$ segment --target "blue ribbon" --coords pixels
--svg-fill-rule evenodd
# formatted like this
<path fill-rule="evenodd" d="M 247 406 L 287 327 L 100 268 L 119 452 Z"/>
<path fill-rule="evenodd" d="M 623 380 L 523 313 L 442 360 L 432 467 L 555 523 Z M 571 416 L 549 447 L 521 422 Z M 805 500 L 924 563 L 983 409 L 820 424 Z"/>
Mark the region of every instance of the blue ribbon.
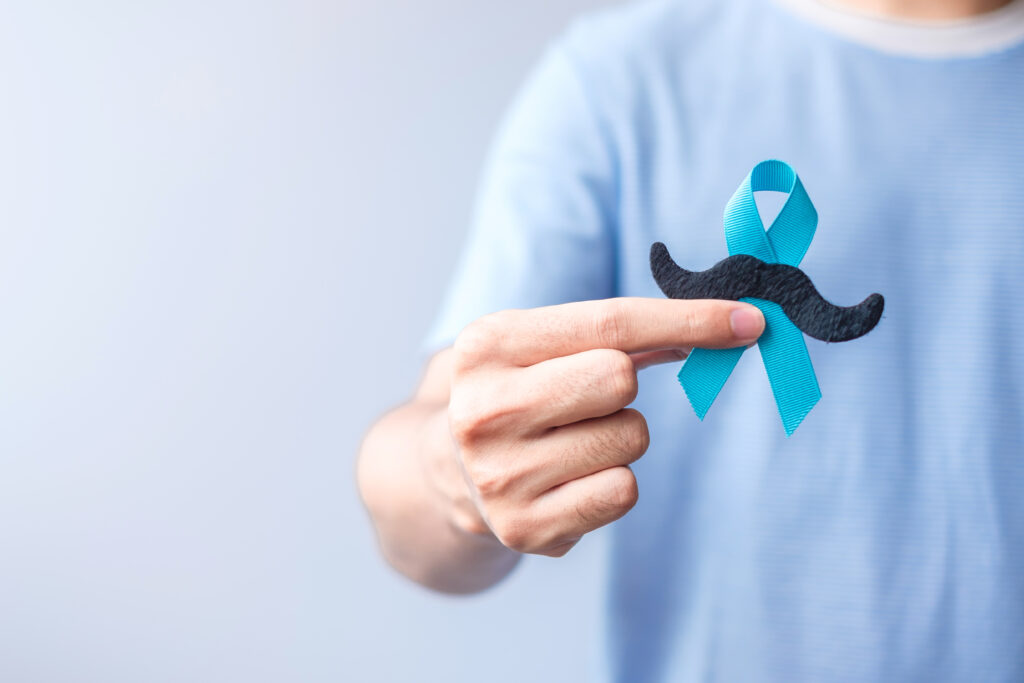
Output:
<path fill-rule="evenodd" d="M 758 163 L 732 196 L 724 211 L 724 231 L 730 255 L 747 254 L 767 262 L 798 266 L 811 243 L 817 226 L 817 213 L 794 170 L 786 163 L 776 160 Z M 742 298 L 762 310 L 767 327 L 757 343 L 787 436 L 791 435 L 819 400 L 821 394 L 801 331 L 789 320 L 778 304 L 758 298 Z M 693 349 L 677 377 L 697 415 L 702 421 L 746 348 L 724 350 Z M 765 230 L 752 194 L 757 191 L 777 191 L 788 193 L 786 202 L 769 228 Z"/>

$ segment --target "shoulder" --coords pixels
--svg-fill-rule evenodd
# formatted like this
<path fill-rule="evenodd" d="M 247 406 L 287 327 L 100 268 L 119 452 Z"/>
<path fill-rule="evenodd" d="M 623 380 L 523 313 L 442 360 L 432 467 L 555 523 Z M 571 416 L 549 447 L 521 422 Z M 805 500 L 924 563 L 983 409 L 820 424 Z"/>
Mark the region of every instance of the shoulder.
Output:
<path fill-rule="evenodd" d="M 632 102 L 642 101 L 661 86 L 676 87 L 680 72 L 707 73 L 696 64 L 709 58 L 708 46 L 721 42 L 716 40 L 726 29 L 746 0 L 639 0 L 586 13 L 572 22 L 553 47 L 569 62 L 599 108 L 608 112 L 630 107 Z"/>
<path fill-rule="evenodd" d="M 735 9 L 739 0 L 639 0 L 592 11 L 576 18 L 563 35 L 560 44 L 572 56 L 588 66 L 600 68 L 618 65 L 639 65 L 685 53 L 687 45 L 715 30 L 716 23 Z"/>

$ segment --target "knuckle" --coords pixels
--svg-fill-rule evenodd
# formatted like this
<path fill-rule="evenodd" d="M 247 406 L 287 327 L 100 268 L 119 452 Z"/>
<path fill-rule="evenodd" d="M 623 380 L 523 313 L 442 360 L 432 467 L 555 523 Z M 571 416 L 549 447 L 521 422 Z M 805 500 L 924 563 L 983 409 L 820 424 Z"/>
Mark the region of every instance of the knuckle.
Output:
<path fill-rule="evenodd" d="M 638 393 L 638 381 L 634 364 L 628 354 L 616 351 L 615 360 L 610 363 L 608 371 L 613 393 L 624 404 L 631 403 L 636 397 Z"/>
<path fill-rule="evenodd" d="M 448 418 L 450 432 L 457 443 L 463 446 L 479 445 L 483 440 L 501 432 L 503 427 L 508 427 L 524 410 L 520 399 L 515 392 L 510 390 L 508 381 L 499 376 L 469 380 L 453 385 L 448 405 Z"/>
<path fill-rule="evenodd" d="M 637 481 L 631 470 L 625 467 L 621 467 L 609 471 L 614 473 L 607 489 L 606 500 L 608 505 L 612 510 L 622 514 L 634 507 L 638 500 L 639 495 Z"/>
<path fill-rule="evenodd" d="M 486 315 L 472 322 L 463 329 L 456 338 L 453 347 L 456 369 L 474 365 L 491 358 L 500 351 L 508 319 L 511 315 L 512 311 L 505 311 Z"/>
<path fill-rule="evenodd" d="M 498 398 L 488 398 L 484 400 L 453 399 L 449 402 L 449 427 L 452 437 L 458 445 L 464 448 L 477 448 L 496 440 L 507 440 L 512 438 L 522 417 L 523 407 L 517 403 L 507 403 Z"/>
<path fill-rule="evenodd" d="M 620 346 L 622 340 L 628 337 L 629 333 L 626 311 L 623 302 L 615 299 L 604 301 L 594 317 L 593 323 L 595 336 L 600 342 L 602 346 L 613 348 Z"/>
<path fill-rule="evenodd" d="M 650 438 L 646 421 L 642 414 L 632 409 L 625 409 L 599 422 L 601 427 L 594 432 L 593 448 L 604 454 L 602 459 L 612 465 L 624 465 L 634 462 L 644 454 L 649 446 Z"/>
<path fill-rule="evenodd" d="M 479 408 L 480 404 L 466 399 L 453 396 L 449 403 L 448 415 L 449 419 L 449 428 L 453 438 L 461 446 L 472 446 L 478 444 L 480 440 L 487 432 L 492 417 L 485 411 Z"/>
<path fill-rule="evenodd" d="M 710 348 L 719 348 L 732 342 L 733 338 L 728 314 L 729 308 L 722 306 L 722 302 L 710 301 L 708 302 L 695 302 L 694 306 L 688 307 L 682 321 L 694 346 L 706 346 Z"/>
<path fill-rule="evenodd" d="M 489 501 L 505 497 L 514 486 L 514 478 L 507 473 L 504 468 L 496 467 L 487 460 L 478 460 L 464 464 L 469 478 L 482 500 Z"/>
<path fill-rule="evenodd" d="M 529 518 L 521 516 L 509 516 L 498 521 L 492 520 L 492 532 L 503 545 L 512 550 L 523 553 L 527 553 L 533 551 L 533 523 Z"/>
<path fill-rule="evenodd" d="M 635 459 L 643 455 L 648 449 L 650 442 L 649 429 L 646 420 L 639 411 L 632 409 L 624 409 L 621 414 L 622 426 L 622 435 L 625 454 Z"/>

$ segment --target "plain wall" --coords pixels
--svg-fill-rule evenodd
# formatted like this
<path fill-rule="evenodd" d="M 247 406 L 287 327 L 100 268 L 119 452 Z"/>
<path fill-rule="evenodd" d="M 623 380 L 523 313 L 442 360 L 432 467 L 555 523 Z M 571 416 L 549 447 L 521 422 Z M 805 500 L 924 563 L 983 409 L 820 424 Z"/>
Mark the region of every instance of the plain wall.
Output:
<path fill-rule="evenodd" d="M 476 598 L 452 599 L 427 593 L 396 576 L 379 558 L 351 476 L 358 439 L 375 415 L 406 397 L 419 374 L 418 344 L 434 313 L 466 227 L 476 176 L 500 113 L 545 43 L 594 0 L 447 1 L 87 2 L 4 2 L 0 17 L 0 680 L 15 683 L 197 681 L 571 681 L 585 678 L 600 612 L 601 538 L 587 539 L 564 560 L 531 559 L 501 587 Z"/>

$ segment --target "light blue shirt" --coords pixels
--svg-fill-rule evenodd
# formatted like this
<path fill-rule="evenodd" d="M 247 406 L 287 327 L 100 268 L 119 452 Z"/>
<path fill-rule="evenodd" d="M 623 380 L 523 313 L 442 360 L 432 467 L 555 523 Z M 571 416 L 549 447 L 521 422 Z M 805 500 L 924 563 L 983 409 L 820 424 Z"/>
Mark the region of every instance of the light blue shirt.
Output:
<path fill-rule="evenodd" d="M 650 425 L 651 448 L 635 466 L 641 502 L 612 528 L 604 675 L 615 681 L 1007 681 L 1024 679 L 1024 353 L 1024 43 L 973 56 L 913 58 L 862 45 L 766 3 L 749 0 L 656 0 L 603 11 L 578 22 L 548 51 L 506 117 L 484 176 L 473 231 L 429 345 L 445 346 L 469 320 L 491 311 L 621 295 L 661 297 L 647 265 L 650 243 L 662 240 L 683 267 L 703 270 L 726 256 L 721 212 L 732 193 L 757 161 L 776 157 L 794 165 L 820 215 L 819 229 L 801 266 L 828 300 L 848 306 L 877 291 L 886 297 L 886 314 L 876 330 L 856 341 L 832 345 L 806 339 L 824 397 L 793 436 L 786 439 L 758 353 L 746 353 L 703 423 L 697 420 L 675 378 L 678 364 L 643 372 L 637 402 Z"/>

